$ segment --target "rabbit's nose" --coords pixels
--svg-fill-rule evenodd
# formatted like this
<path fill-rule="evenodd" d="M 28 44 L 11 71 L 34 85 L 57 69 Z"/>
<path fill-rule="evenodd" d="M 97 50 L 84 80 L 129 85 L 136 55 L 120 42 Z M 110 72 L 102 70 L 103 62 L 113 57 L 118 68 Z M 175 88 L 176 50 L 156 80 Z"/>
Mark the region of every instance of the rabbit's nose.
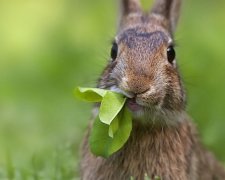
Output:
<path fill-rule="evenodd" d="M 140 94 L 142 94 L 148 91 L 150 87 L 149 83 L 150 85 L 150 82 L 144 77 L 145 78 L 141 77 L 134 77 L 130 79 L 129 79 L 127 88 L 128 86 L 128 89 L 127 90 L 137 95 Z"/>
<path fill-rule="evenodd" d="M 137 75 L 133 75 L 131 78 L 131 76 L 128 78 L 122 78 L 122 79 L 119 85 L 119 88 L 123 94 L 129 98 L 132 98 L 139 94 L 142 94 L 149 90 L 150 86 L 150 82 L 146 77 L 142 77 Z"/>
<path fill-rule="evenodd" d="M 144 94 L 149 91 L 149 88 L 147 88 L 142 91 L 135 91 L 137 90 L 131 91 L 131 89 L 129 88 L 127 89 L 120 89 L 120 92 L 126 96 L 127 97 L 131 99 L 133 98 L 137 98 L 135 97 L 142 94 Z"/>

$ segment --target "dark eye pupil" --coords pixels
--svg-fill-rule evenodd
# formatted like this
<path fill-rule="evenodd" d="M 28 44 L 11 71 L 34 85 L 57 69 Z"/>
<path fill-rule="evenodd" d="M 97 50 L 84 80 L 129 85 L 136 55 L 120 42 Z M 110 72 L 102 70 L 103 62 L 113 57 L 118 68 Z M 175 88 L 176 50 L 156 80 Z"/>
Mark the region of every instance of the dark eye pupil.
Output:
<path fill-rule="evenodd" d="M 111 56 L 112 60 L 115 60 L 117 56 L 118 49 L 118 45 L 114 42 L 111 49 Z"/>
<path fill-rule="evenodd" d="M 175 58 L 176 54 L 174 49 L 173 46 L 169 46 L 167 49 L 167 56 L 169 63 L 171 63 L 172 64 Z"/>

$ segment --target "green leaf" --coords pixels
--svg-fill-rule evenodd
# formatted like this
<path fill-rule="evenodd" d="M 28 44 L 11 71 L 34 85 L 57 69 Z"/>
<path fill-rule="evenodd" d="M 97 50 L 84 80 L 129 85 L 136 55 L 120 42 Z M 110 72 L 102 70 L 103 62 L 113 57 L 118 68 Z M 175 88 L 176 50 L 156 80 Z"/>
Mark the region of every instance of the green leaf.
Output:
<path fill-rule="evenodd" d="M 132 120 L 131 115 L 128 111 L 124 106 L 126 99 L 123 95 L 107 90 L 95 88 L 82 88 L 80 87 L 75 89 L 75 93 L 76 97 L 86 101 L 93 102 L 100 102 L 101 100 L 101 105 L 99 110 L 99 114 L 94 122 L 93 126 L 89 140 L 90 148 L 93 154 L 100 156 L 107 157 L 120 149 L 125 144 L 129 137 L 132 127 Z"/>
<path fill-rule="evenodd" d="M 76 97 L 82 100 L 88 101 L 91 102 L 98 102 L 102 101 L 102 99 L 106 93 L 107 91 L 107 90 L 96 88 L 85 88 L 79 87 L 75 89 L 74 93 Z"/>
<path fill-rule="evenodd" d="M 112 121 L 120 111 L 124 105 L 126 100 L 126 98 L 122 95 L 111 91 L 107 91 L 102 100 L 99 112 L 99 117 L 101 121 L 102 122 L 108 125 L 110 125 Z"/>
<path fill-rule="evenodd" d="M 109 125 L 105 124 L 100 121 L 99 117 L 97 117 L 93 125 L 93 127 L 89 140 L 90 148 L 93 154 L 98 155 L 96 156 L 108 157 L 112 154 L 120 149 L 125 144 L 128 139 L 129 138 L 132 127 L 132 120 L 131 115 L 127 109 L 123 108 L 121 112 L 118 115 L 118 130 L 117 130 L 112 138 L 108 136 L 109 129 Z"/>
<path fill-rule="evenodd" d="M 92 153 L 98 156 L 101 156 L 106 157 L 106 151 L 105 153 L 109 140 L 110 142 L 110 137 L 108 135 L 108 125 L 105 124 L 100 121 L 99 116 L 96 117 L 98 118 L 96 118 L 92 128 L 91 134 L 89 138 L 90 150 L 91 148 Z"/>
<path fill-rule="evenodd" d="M 116 131 L 118 130 L 119 126 L 119 120 L 117 115 L 113 120 L 109 127 L 108 135 L 112 138 L 113 138 Z"/>

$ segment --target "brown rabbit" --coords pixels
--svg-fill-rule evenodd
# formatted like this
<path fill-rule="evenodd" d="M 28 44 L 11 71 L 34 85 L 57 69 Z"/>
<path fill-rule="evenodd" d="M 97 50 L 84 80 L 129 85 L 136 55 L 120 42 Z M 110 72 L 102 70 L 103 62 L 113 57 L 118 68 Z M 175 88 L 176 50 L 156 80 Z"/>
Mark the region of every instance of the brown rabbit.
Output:
<path fill-rule="evenodd" d="M 199 141 L 196 129 L 185 110 L 185 93 L 177 67 L 176 62 L 173 38 L 173 34 L 175 30 L 179 15 L 181 4 L 181 0 L 156 0 L 156 1 L 150 13 L 142 13 L 139 0 L 122 0 L 122 11 L 119 29 L 111 50 L 111 59 L 104 71 L 98 83 L 98 88 L 109 89 L 122 93 L 128 97 L 127 106 L 132 113 L 133 121 L 133 128 L 129 139 L 123 148 L 106 159 L 101 157 L 97 157 L 90 152 L 88 140 L 93 121 L 97 114 L 93 113 L 93 119 L 90 124 L 82 147 L 81 176 L 83 180 L 128 180 L 132 177 L 138 180 L 144 179 L 145 174 L 152 179 L 159 177 L 163 180 L 221 180 L 225 179 L 225 171 L 220 163 L 216 161 L 214 157 L 211 153 L 204 149 Z"/>

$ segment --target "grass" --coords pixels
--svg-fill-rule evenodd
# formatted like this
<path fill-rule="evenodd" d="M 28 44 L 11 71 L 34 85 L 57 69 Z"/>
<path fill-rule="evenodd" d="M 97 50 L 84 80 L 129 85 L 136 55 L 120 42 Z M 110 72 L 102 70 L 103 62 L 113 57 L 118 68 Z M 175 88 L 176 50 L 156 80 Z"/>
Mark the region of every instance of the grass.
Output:
<path fill-rule="evenodd" d="M 16 166 L 13 161 L 9 153 L 6 158 L 6 163 L 7 161 L 6 167 L 2 168 L 0 174 L 0 179 L 5 179 L 14 180 L 12 179 L 25 180 L 31 179 L 38 180 L 46 179 L 58 180 L 65 179 L 65 180 L 69 179 L 74 180 L 79 179 L 77 169 L 76 157 L 73 148 L 74 150 L 74 144 L 69 143 L 65 143 L 65 144 L 59 147 L 55 148 L 55 150 L 51 150 L 43 152 L 37 152 L 33 155 L 30 158 L 28 162 L 26 162 L 26 167 L 21 168 L 20 166 Z"/>
<path fill-rule="evenodd" d="M 116 6 L 115 1 L 98 0 L 94 1 L 90 0 L 83 1 L 75 0 L 46 0 L 34 1 L 13 0 L 1 2 L 0 11 L 0 107 L 0 179 L 18 180 L 53 179 L 69 180 L 78 178 L 79 147 L 90 116 L 91 105 L 75 101 L 73 91 L 76 86 L 94 87 L 97 79 L 108 59 L 111 41 L 116 31 Z M 224 152 L 225 146 L 224 139 L 225 133 L 224 129 L 225 125 L 224 116 L 225 98 L 224 94 L 225 86 L 224 73 L 225 65 L 224 36 L 225 26 L 224 15 L 225 1 L 219 1 L 201 0 L 197 1 L 191 0 L 185 2 L 180 24 L 176 36 L 178 44 L 177 51 L 178 60 L 188 94 L 188 105 L 187 110 L 197 125 L 204 143 L 221 161 L 225 162 L 225 156 Z M 145 6 L 150 4 L 148 0 L 144 0 Z"/>

